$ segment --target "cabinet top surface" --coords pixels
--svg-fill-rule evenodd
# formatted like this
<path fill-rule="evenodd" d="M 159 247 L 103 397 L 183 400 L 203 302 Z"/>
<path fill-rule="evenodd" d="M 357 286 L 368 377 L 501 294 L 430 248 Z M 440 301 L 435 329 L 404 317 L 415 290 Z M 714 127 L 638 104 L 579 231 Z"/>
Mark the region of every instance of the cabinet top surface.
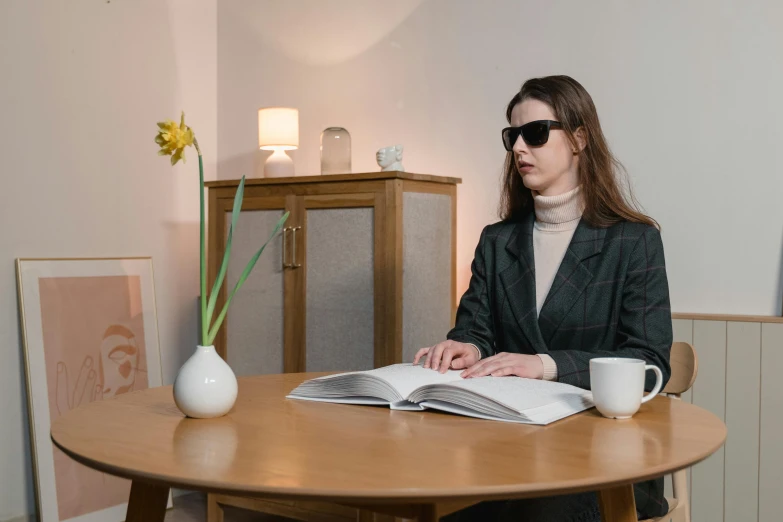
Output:
<path fill-rule="evenodd" d="M 53 421 L 50 435 L 57 446 L 85 465 L 127 478 L 141 478 L 188 489 L 217 490 L 229 493 L 272 494 L 301 498 L 381 499 L 394 502 L 434 499 L 511 497 L 593 490 L 655 477 L 694 464 L 716 451 L 726 439 L 726 426 L 712 413 L 683 401 L 660 397 L 646 403 L 630 421 L 606 420 L 592 409 L 546 426 L 520 425 L 431 412 L 392 411 L 388 408 L 296 401 L 284 397 L 303 380 L 323 374 L 297 374 L 240 377 L 238 400 L 229 415 L 215 419 L 185 419 L 174 404 L 171 386 L 152 388 L 86 404 Z"/>
<path fill-rule="evenodd" d="M 458 184 L 462 182 L 462 178 L 440 176 L 397 171 L 379 172 L 322 175 L 300 176 L 273 178 L 246 178 L 245 186 L 308 183 L 343 182 L 391 179 L 395 179 L 430 182 L 445 184 Z M 235 179 L 231 180 L 221 180 L 206 182 L 205 186 L 209 188 L 234 187 L 239 185 L 240 180 Z"/>

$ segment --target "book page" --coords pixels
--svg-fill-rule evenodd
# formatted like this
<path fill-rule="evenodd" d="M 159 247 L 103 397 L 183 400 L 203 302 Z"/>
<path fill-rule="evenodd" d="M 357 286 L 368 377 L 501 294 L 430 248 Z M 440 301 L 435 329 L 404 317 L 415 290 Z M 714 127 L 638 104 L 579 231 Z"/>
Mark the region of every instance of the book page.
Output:
<path fill-rule="evenodd" d="M 508 418 L 496 415 L 491 415 L 483 413 L 467 407 L 438 400 L 428 400 L 421 403 L 422 409 L 432 409 L 465 416 L 488 420 L 514 423 L 535 424 L 535 422 L 520 417 L 512 418 Z"/>
<path fill-rule="evenodd" d="M 346 404 L 373 405 L 384 406 L 391 404 L 387 401 L 379 398 L 371 397 L 364 397 L 356 396 L 340 398 L 329 398 L 309 397 L 298 395 L 287 395 L 286 398 L 291 399 L 318 402 L 324 402 Z M 419 409 L 424 409 L 420 407 Z"/>
<path fill-rule="evenodd" d="M 391 410 L 412 411 L 421 411 L 425 410 L 425 407 L 419 404 L 413 403 L 406 401 L 402 401 L 398 402 L 389 404 Z"/>
<path fill-rule="evenodd" d="M 467 390 L 479 396 L 485 397 L 519 412 L 524 414 L 526 410 L 543 407 L 552 403 L 566 402 L 571 404 L 583 402 L 578 399 L 592 400 L 592 392 L 566 384 L 556 382 L 528 379 L 512 376 L 499 377 L 485 376 L 487 377 L 472 378 L 446 384 L 440 389 L 457 388 Z M 429 389 L 421 395 L 417 394 L 417 402 L 427 399 Z"/>
<path fill-rule="evenodd" d="M 584 403 L 563 402 L 553 403 L 545 407 L 531 410 L 525 415 L 509 416 L 485 413 L 469 407 L 438 400 L 429 400 L 421 403 L 421 407 L 472 417 L 489 420 L 516 423 L 546 425 L 589 408 L 590 406 Z"/>
<path fill-rule="evenodd" d="M 417 388 L 425 385 L 447 383 L 464 380 L 460 376 L 462 370 L 448 370 L 444 375 L 433 369 L 426 369 L 419 365 L 414 366 L 410 363 L 400 363 L 372 370 L 361 372 L 384 380 L 394 387 L 403 398 L 407 398 L 410 393 Z"/>

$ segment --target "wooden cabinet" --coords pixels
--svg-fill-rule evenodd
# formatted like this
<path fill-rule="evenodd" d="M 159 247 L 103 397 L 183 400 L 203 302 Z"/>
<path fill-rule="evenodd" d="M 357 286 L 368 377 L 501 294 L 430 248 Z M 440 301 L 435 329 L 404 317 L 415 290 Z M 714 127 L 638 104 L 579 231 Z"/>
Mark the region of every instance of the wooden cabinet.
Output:
<path fill-rule="evenodd" d="M 250 258 L 265 241 L 284 212 L 291 212 L 284 229 L 267 247 L 249 278 L 235 296 L 223 327 L 215 341 L 216 348 L 238 375 L 288 372 L 361 370 L 411 360 L 417 349 L 443 340 L 453 324 L 456 308 L 456 187 L 460 179 L 400 172 L 369 173 L 246 180 L 243 206 L 234 235 L 229 268 L 219 300 L 218 311 Z M 237 181 L 207 182 L 209 203 L 208 254 L 209 282 L 213 281 L 223 255 Z"/>

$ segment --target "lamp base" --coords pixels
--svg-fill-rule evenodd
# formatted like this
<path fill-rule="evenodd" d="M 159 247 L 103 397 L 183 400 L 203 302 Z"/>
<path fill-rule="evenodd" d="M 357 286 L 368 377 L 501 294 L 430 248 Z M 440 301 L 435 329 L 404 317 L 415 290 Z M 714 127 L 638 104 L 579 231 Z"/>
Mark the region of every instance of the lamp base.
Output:
<path fill-rule="evenodd" d="M 295 175 L 293 161 L 283 150 L 277 149 L 266 160 L 264 164 L 264 177 L 269 178 L 290 177 Z"/>

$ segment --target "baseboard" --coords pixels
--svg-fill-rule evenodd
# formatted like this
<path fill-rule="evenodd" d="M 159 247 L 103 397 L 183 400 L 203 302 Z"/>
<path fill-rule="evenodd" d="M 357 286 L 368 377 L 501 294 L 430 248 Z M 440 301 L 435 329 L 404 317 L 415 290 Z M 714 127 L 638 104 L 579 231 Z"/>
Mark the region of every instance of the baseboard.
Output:
<path fill-rule="evenodd" d="M 193 491 L 191 490 L 187 490 L 175 488 L 171 488 L 171 490 L 172 498 L 175 499 L 180 496 L 193 493 Z"/>
<path fill-rule="evenodd" d="M 36 515 L 32 514 L 28 514 L 30 515 L 24 515 L 0 521 L 1 522 L 37 522 L 38 519 Z"/>

